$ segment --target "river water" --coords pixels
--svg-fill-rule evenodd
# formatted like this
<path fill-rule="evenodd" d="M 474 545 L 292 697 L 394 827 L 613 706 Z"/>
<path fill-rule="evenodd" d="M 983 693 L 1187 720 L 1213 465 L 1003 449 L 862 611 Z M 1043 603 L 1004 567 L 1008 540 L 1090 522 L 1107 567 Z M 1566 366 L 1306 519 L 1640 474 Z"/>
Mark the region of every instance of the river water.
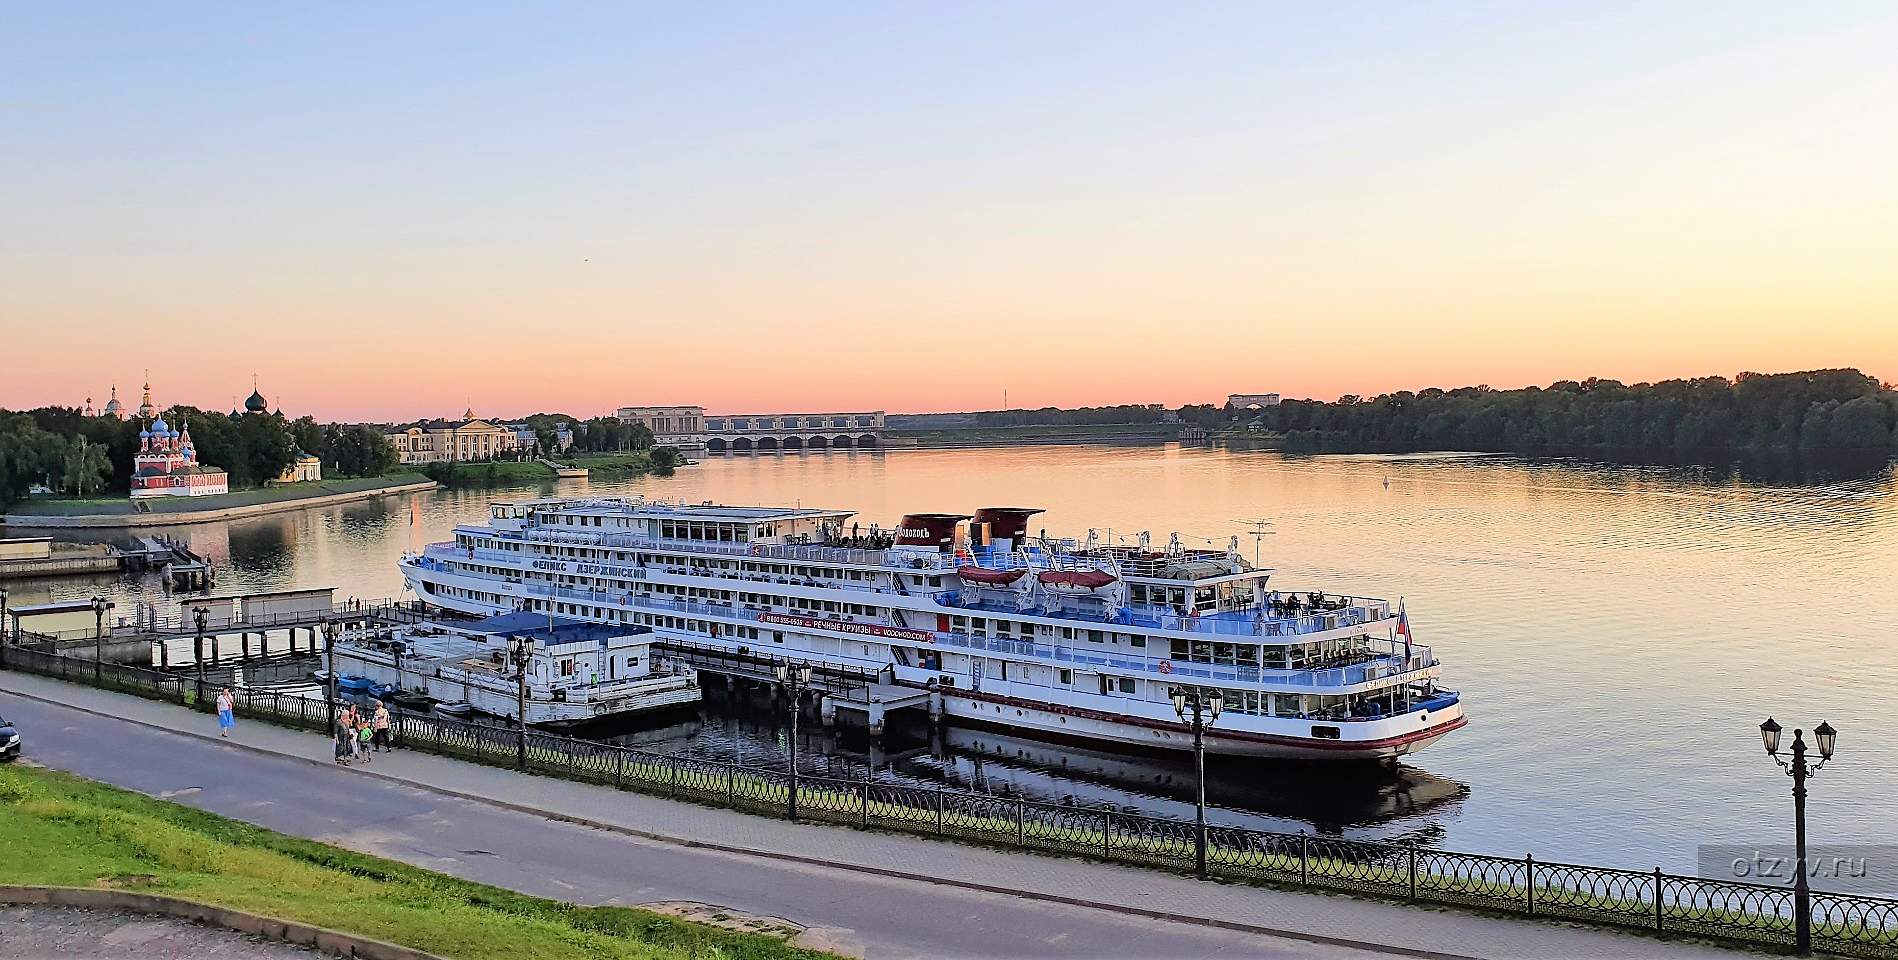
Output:
<path fill-rule="evenodd" d="M 1418 642 L 1433 645 L 1446 667 L 1443 685 L 1462 691 L 1471 723 L 1391 774 L 1340 775 L 1297 765 L 1209 760 L 1213 820 L 1370 839 L 1419 839 L 1455 850 L 1691 872 L 1698 843 L 1784 843 L 1790 836 L 1789 782 L 1760 750 L 1756 726 L 1771 713 L 1789 729 L 1828 719 L 1841 730 L 1839 755 L 1812 784 L 1812 832 L 1826 842 L 1881 842 L 1898 827 L 1898 480 L 1891 471 L 1831 482 L 1774 484 L 1692 471 L 1471 455 L 1297 457 L 1166 444 L 710 457 L 667 478 L 434 492 L 405 498 L 169 530 L 219 563 L 218 593 L 333 585 L 340 596 L 388 597 L 402 589 L 393 563 L 410 545 L 446 539 L 454 523 L 481 520 L 490 498 L 591 492 L 846 508 L 887 526 L 909 511 L 968 511 L 991 503 L 1045 506 L 1049 532 L 1084 536 L 1087 529 L 1225 543 L 1262 516 L 1272 522 L 1258 549 L 1281 587 L 1406 598 Z M 814 769 L 859 774 L 872 762 L 883 775 L 1053 800 L 1191 816 L 1191 764 L 918 724 L 895 727 L 880 745 L 850 730 L 805 729 L 802 749 Z M 783 720 L 762 703 L 712 688 L 698 718 L 608 732 L 648 748 L 759 762 L 784 757 Z M 13 583 L 14 603 L 106 593 L 122 601 L 151 596 L 152 581 L 77 579 Z"/>

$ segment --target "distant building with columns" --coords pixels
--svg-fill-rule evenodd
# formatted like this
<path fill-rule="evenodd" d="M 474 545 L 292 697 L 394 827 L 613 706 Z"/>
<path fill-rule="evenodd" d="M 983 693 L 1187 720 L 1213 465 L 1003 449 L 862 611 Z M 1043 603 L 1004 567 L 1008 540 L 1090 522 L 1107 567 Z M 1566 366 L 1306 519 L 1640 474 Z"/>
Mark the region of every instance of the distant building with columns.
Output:
<path fill-rule="evenodd" d="M 476 417 L 470 408 L 461 419 L 423 421 L 399 427 L 384 435 L 396 448 L 401 464 L 474 461 L 516 458 L 521 452 L 518 437 L 514 430 Z"/>

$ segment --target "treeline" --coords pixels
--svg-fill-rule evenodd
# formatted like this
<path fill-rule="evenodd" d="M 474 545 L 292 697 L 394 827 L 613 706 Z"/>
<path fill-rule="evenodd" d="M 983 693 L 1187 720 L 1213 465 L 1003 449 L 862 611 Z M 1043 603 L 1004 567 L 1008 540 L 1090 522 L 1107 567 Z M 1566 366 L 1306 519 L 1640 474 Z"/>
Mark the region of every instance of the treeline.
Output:
<path fill-rule="evenodd" d="M 1162 404 L 1127 404 L 1123 405 L 1067 409 L 1052 407 L 997 411 L 984 411 L 975 413 L 975 425 L 986 427 L 1129 424 L 1161 423 L 1168 411 Z"/>
<path fill-rule="evenodd" d="M 622 422 L 614 417 L 601 417 L 585 420 L 558 413 L 536 413 L 521 419 L 535 431 L 541 450 L 550 451 L 557 449 L 554 443 L 559 426 L 565 425 L 572 431 L 574 450 L 597 453 L 646 451 L 653 447 L 654 437 L 650 430 L 642 424 Z"/>
<path fill-rule="evenodd" d="M 1284 435 L 1287 450 L 1391 450 L 1452 449 L 1533 454 L 1647 451 L 1688 459 L 1755 453 L 1889 453 L 1898 449 L 1898 394 L 1857 370 L 1841 369 L 1770 375 L 1744 373 L 1732 379 L 1713 377 L 1628 385 L 1612 380 L 1561 381 L 1544 388 L 1496 390 L 1484 386 L 1397 392 L 1372 398 L 1345 396 L 1334 402 L 1287 400 L 1275 407 L 1238 414 Z"/>
<path fill-rule="evenodd" d="M 0 411 L 0 506 L 18 501 L 37 484 L 66 495 L 83 497 L 127 492 L 144 422 L 101 416 L 88 417 L 74 407 L 46 407 L 20 412 Z M 302 451 L 321 458 L 327 475 L 358 477 L 385 474 L 398 460 L 393 446 L 375 428 L 343 424 L 319 424 L 308 416 L 292 422 L 275 413 L 224 414 L 177 406 L 162 413 L 174 430 L 188 427 L 199 462 L 228 471 L 233 488 L 259 486 L 280 476 Z"/>

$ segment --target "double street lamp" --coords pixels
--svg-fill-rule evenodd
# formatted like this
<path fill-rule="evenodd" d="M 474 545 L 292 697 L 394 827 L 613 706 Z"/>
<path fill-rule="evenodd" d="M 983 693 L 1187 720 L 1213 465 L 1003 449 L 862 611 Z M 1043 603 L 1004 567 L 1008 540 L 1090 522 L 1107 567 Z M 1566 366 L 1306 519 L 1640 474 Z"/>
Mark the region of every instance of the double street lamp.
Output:
<path fill-rule="evenodd" d="M 200 606 L 192 609 L 195 628 L 194 643 L 194 666 L 196 675 L 195 702 L 201 705 L 205 700 L 205 637 L 209 612 L 208 608 Z M 332 719 L 331 728 L 334 724 Z"/>
<path fill-rule="evenodd" d="M 336 735 L 336 702 L 338 689 L 334 655 L 334 648 L 338 630 L 336 623 L 326 616 L 322 621 L 322 630 L 326 665 L 325 674 L 325 699 L 328 728 L 332 735 Z"/>
<path fill-rule="evenodd" d="M 527 722 L 525 717 L 528 689 L 527 671 L 534 642 L 532 637 L 508 636 L 508 657 L 516 672 L 517 692 L 517 767 L 524 770 L 527 764 L 526 734 Z"/>
<path fill-rule="evenodd" d="M 773 667 L 777 681 L 789 695 L 790 713 L 789 764 L 789 782 L 787 794 L 787 816 L 795 821 L 797 815 L 798 765 L 797 759 L 799 706 L 803 691 L 808 688 L 812 677 L 811 667 L 802 665 L 794 667 L 781 661 Z"/>
<path fill-rule="evenodd" d="M 1193 732 L 1193 747 L 1196 771 L 1196 816 L 1195 851 L 1196 873 L 1200 879 L 1208 878 L 1205 784 L 1204 729 L 1216 720 L 1224 707 L 1222 695 L 1215 691 L 1209 693 L 1198 689 L 1176 688 L 1170 694 L 1176 713 L 1182 721 L 1190 720 Z"/>
<path fill-rule="evenodd" d="M 102 668 L 104 652 L 104 631 L 103 620 L 106 611 L 112 608 L 112 604 L 102 596 L 95 596 L 91 601 L 95 617 L 95 674 L 94 683 L 95 687 L 102 686 Z"/>
<path fill-rule="evenodd" d="M 1817 763 L 1808 762 L 1808 748 L 1801 730 L 1795 728 L 1790 760 L 1780 759 L 1781 726 L 1770 716 L 1759 728 L 1765 750 L 1793 781 L 1793 792 L 1795 811 L 1795 857 L 1797 873 L 1794 881 L 1795 949 L 1800 955 L 1809 954 L 1811 947 L 1811 911 L 1807 864 L 1806 821 L 1806 781 L 1831 759 L 1836 748 L 1837 730 L 1824 720 L 1814 731 L 1814 744 L 1820 757 Z"/>

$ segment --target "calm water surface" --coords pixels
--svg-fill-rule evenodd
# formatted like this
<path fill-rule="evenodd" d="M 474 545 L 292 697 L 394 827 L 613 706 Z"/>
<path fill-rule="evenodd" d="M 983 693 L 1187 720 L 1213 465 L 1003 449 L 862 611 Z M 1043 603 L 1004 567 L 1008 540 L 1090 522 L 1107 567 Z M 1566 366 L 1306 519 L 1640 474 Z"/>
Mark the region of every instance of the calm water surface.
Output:
<path fill-rule="evenodd" d="M 1898 484 L 1892 474 L 1819 485 L 1770 485 L 1664 470 L 1456 455 L 1300 457 L 1169 446 L 1052 447 L 710 458 L 671 477 L 500 490 L 442 491 L 417 497 L 414 528 L 407 498 L 169 531 L 220 561 L 219 592 L 334 585 L 341 596 L 387 597 L 402 588 L 393 563 L 412 544 L 447 539 L 454 523 L 483 519 L 489 498 L 582 491 L 848 508 L 887 526 L 908 511 L 963 511 L 998 503 L 1044 505 L 1050 532 L 1084 535 L 1087 527 L 1226 541 L 1255 516 L 1274 521 L 1261 549 L 1280 586 L 1407 598 L 1419 642 L 1433 645 L 1446 665 L 1445 685 L 1462 690 L 1471 722 L 1393 775 L 1329 776 L 1301 766 L 1212 761 L 1209 792 L 1218 820 L 1368 838 L 1417 838 L 1458 850 L 1689 871 L 1699 842 L 1780 842 L 1790 834 L 1788 782 L 1760 751 L 1755 727 L 1769 713 L 1790 728 L 1829 719 L 1841 730 L 1839 756 L 1813 784 L 1812 830 L 1829 842 L 1883 842 L 1898 829 Z M 876 748 L 858 733 L 815 730 L 805 746 L 816 768 L 859 774 L 868 762 L 896 776 L 1065 801 L 1190 815 L 1191 765 L 918 724 L 896 729 Z M 782 758 L 781 722 L 763 705 L 713 689 L 699 718 L 612 733 L 626 742 L 717 757 Z M 152 583 L 76 580 L 16 584 L 15 598 L 149 595 Z"/>

